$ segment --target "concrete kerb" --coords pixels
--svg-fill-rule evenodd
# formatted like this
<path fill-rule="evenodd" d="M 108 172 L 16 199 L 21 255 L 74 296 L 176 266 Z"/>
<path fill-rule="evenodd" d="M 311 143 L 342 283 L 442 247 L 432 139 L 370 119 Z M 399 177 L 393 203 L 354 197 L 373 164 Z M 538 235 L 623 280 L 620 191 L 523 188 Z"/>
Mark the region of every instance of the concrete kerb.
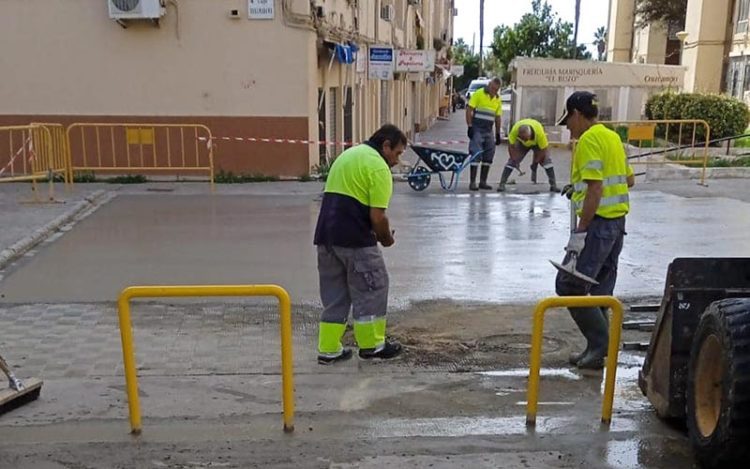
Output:
<path fill-rule="evenodd" d="M 692 168 L 677 164 L 666 164 L 662 167 L 657 168 L 652 167 L 647 170 L 646 181 L 692 180 L 697 180 L 701 179 L 702 168 Z M 706 168 L 706 179 L 750 178 L 750 168 L 744 167 L 719 167 L 715 168 Z"/>
<path fill-rule="evenodd" d="M 113 198 L 115 193 L 103 190 L 98 190 L 84 198 L 84 199 L 73 206 L 70 210 L 51 221 L 0 252 L 0 269 L 4 269 L 9 264 L 46 239 L 61 227 L 67 224 L 80 216 L 87 216 L 100 206 Z"/>

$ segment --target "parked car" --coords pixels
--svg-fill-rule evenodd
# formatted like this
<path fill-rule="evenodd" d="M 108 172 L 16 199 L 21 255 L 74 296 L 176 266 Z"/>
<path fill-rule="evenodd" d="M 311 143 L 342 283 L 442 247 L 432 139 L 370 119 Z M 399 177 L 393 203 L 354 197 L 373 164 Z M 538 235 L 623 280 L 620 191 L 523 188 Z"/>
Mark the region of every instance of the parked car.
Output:
<path fill-rule="evenodd" d="M 471 94 L 481 88 L 489 84 L 490 80 L 487 78 L 481 77 L 471 81 L 465 95 L 467 103 L 471 97 Z"/>

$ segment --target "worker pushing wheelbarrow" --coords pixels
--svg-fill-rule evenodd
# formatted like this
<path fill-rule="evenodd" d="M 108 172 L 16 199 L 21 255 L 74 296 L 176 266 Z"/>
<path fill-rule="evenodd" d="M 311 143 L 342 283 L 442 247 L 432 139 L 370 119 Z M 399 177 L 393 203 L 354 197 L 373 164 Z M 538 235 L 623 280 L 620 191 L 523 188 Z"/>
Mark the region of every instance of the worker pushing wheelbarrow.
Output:
<path fill-rule="evenodd" d="M 419 158 L 412 168 L 407 176 L 408 185 L 415 191 L 424 191 L 429 185 L 433 174 L 437 174 L 439 178 L 442 189 L 448 191 L 453 191 L 457 189 L 461 173 L 480 157 L 483 151 L 472 154 L 466 152 L 421 146 L 417 145 L 410 145 Z"/>

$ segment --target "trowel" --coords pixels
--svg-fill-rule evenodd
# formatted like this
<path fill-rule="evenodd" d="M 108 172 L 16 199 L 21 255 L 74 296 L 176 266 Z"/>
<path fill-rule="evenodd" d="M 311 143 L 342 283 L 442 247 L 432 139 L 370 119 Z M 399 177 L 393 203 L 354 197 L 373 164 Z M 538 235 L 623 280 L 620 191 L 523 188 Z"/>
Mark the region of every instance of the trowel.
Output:
<path fill-rule="evenodd" d="M 567 262 L 560 263 L 550 260 L 551 264 L 560 271 L 570 275 L 576 278 L 592 285 L 597 285 L 600 283 L 592 278 L 576 270 L 577 260 L 577 253 L 571 253 L 566 257 L 568 258 Z M 570 232 L 573 233 L 577 226 L 577 217 L 573 201 L 571 199 L 570 204 Z"/>

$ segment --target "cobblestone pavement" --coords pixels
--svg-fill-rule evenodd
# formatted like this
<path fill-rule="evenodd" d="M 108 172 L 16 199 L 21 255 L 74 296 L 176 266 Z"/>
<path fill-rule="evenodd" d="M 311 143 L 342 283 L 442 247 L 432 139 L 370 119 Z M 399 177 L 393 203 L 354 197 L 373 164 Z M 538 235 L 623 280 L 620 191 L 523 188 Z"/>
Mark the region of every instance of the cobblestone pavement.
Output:
<path fill-rule="evenodd" d="M 139 374 L 143 376 L 275 373 L 279 371 L 280 340 L 278 330 L 278 311 L 274 305 L 221 304 L 173 305 L 136 302 L 131 306 Z M 47 378 L 85 378 L 122 375 L 122 351 L 116 307 L 110 304 L 35 304 L 35 305 L 0 306 L 0 350 L 26 376 L 43 376 Z M 298 371 L 309 370 L 314 361 L 314 341 L 317 337 L 317 318 L 311 308 L 296 307 L 293 323 Z"/>

